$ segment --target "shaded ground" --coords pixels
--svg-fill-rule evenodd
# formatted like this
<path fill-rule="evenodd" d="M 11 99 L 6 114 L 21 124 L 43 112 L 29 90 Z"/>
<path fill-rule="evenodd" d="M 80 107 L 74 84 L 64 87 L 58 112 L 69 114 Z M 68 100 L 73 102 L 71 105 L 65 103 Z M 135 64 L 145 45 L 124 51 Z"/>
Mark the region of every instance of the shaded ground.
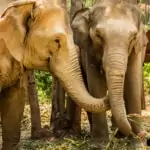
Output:
<path fill-rule="evenodd" d="M 32 141 L 30 138 L 30 112 L 29 107 L 30 106 L 26 105 L 24 114 L 22 122 L 22 132 L 21 141 L 23 149 L 21 150 L 91 150 L 89 147 L 89 129 L 89 125 L 86 114 L 83 110 L 82 115 L 82 129 L 83 135 L 80 137 L 65 138 L 62 140 L 58 140 L 51 138 L 52 139 L 40 140 Z M 109 148 L 107 149 L 114 150 L 130 150 L 129 146 L 127 149 L 127 147 L 128 141 L 125 139 L 119 139 L 119 140 L 114 137 L 112 132 L 110 130 L 110 142 L 108 145 Z M 41 115 L 42 121 L 42 126 L 46 126 L 45 125 L 49 126 L 50 110 L 50 108 L 49 104 L 40 104 Z M 142 114 L 143 115 L 141 119 L 143 123 L 143 127 L 148 131 L 150 132 L 150 101 L 148 96 L 147 99 L 147 110 L 143 111 Z M 111 113 L 109 112 L 107 114 L 108 118 L 108 122 L 110 126 L 111 124 L 110 119 Z M 0 131 L 0 138 L 1 136 L 1 129 Z M 149 150 L 150 150 L 150 147 L 146 149 Z M 1 138 L 0 140 L 0 146 L 1 144 Z"/>

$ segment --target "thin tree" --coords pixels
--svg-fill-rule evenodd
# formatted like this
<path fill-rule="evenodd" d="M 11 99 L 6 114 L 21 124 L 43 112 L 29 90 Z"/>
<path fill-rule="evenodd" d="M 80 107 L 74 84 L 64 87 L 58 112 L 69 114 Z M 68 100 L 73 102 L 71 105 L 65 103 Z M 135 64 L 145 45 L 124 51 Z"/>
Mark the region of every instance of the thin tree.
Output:
<path fill-rule="evenodd" d="M 40 111 L 38 102 L 38 98 L 36 86 L 35 80 L 34 73 L 33 71 L 28 71 L 28 97 L 30 106 L 31 120 L 31 138 L 36 139 L 41 137 L 41 124 Z"/>
<path fill-rule="evenodd" d="M 50 123 L 50 127 L 52 132 L 55 137 L 61 136 L 64 128 L 65 128 L 66 122 L 67 121 L 66 118 L 65 111 L 66 113 L 65 108 L 65 92 L 61 85 L 56 77 L 53 76 L 52 87 L 52 107 Z"/>
<path fill-rule="evenodd" d="M 73 131 L 73 134 L 80 134 L 81 130 L 81 108 L 76 105 L 71 98 L 72 97 L 67 96 L 67 116 L 69 120 L 70 124 L 70 128 L 71 134 Z M 75 12 L 79 10 L 83 7 L 83 2 L 85 1 L 81 0 L 71 0 L 70 18 L 71 21 L 73 16 L 74 16 Z"/>

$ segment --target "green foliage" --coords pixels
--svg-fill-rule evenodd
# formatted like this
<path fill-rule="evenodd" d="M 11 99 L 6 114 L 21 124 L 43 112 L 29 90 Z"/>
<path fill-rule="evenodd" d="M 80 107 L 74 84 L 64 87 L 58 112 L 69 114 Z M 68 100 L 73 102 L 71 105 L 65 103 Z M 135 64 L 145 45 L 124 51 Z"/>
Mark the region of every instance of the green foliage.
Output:
<path fill-rule="evenodd" d="M 146 94 L 149 94 L 150 88 L 150 63 L 145 63 L 144 66 L 143 70 L 144 68 L 144 87 Z"/>
<path fill-rule="evenodd" d="M 140 0 L 140 3 L 143 3 L 144 1 L 145 0 Z"/>
<path fill-rule="evenodd" d="M 37 86 L 39 99 L 40 101 L 43 100 L 45 101 L 45 99 L 50 99 L 50 97 L 52 93 L 52 86 L 51 88 L 52 82 L 52 77 L 49 73 L 40 71 L 35 71 L 36 82 Z M 144 84 L 146 93 L 148 93 L 148 92 L 150 88 L 150 64 L 145 64 L 143 69 L 144 71 Z M 84 0 L 84 5 L 85 7 L 89 7 L 93 5 L 94 0 Z M 147 21 L 145 25 L 145 29 L 148 30 L 150 27 L 150 26 Z M 70 6 L 70 0 L 67 0 L 67 6 L 69 12 Z M 146 16 L 144 13 L 143 16 L 143 21 Z M 139 1 L 142 3 L 143 1 L 144 0 Z"/>
<path fill-rule="evenodd" d="M 86 0 L 85 3 L 85 7 L 91 7 L 93 4 L 94 0 Z"/>
<path fill-rule="evenodd" d="M 50 99 L 52 91 L 52 85 L 51 87 L 52 83 L 52 75 L 51 77 L 50 73 L 42 71 L 35 71 L 34 74 L 35 74 L 35 78 L 38 91 L 38 95 L 40 102 L 41 100 Z"/>

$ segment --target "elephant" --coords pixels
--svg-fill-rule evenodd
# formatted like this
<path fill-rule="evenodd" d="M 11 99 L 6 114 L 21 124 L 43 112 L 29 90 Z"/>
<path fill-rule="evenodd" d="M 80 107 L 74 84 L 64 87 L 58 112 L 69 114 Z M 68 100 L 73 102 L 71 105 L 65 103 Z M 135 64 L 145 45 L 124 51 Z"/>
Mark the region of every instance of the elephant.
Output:
<path fill-rule="evenodd" d="M 92 97 L 87 91 L 83 81 L 79 64 L 78 51 L 78 47 L 74 43 L 71 29 L 64 10 L 59 4 L 58 0 L 54 0 L 49 2 L 45 0 L 44 2 L 39 0 L 37 2 L 33 0 L 25 1 L 17 1 L 10 4 L 1 17 L 0 22 L 0 37 L 6 44 L 8 50 L 15 60 L 20 63 L 20 65 L 29 69 L 34 69 L 46 71 L 49 71 L 57 77 L 60 81 L 66 90 L 74 100 L 79 106 L 84 108 L 89 111 L 95 112 L 99 112 L 104 111 L 109 109 L 108 102 L 108 97 L 106 96 L 101 99 Z M 6 86 L 1 80 L 0 84 L 2 88 Z M 8 32 L 4 32 L 5 29 Z M 43 42 L 41 43 L 41 39 Z"/>
<path fill-rule="evenodd" d="M 102 66 L 101 62 L 97 61 L 96 56 L 93 52 L 92 49 L 90 36 L 89 38 L 88 33 L 89 28 L 87 20 L 84 18 L 88 17 L 89 10 L 87 7 L 76 12 L 73 18 L 71 26 L 73 30 L 74 38 L 75 43 L 80 47 L 80 63 L 84 81 L 87 88 L 90 94 L 95 97 L 103 97 L 107 92 L 107 87 L 105 75 Z M 106 145 L 107 145 L 109 141 L 108 128 L 106 117 L 106 113 L 104 112 L 98 114 L 87 112 L 88 118 L 90 124 L 90 128 L 92 137 L 92 142 L 90 142 L 91 149 L 94 146 L 101 149 L 106 149 Z"/>
<path fill-rule="evenodd" d="M 19 149 L 20 145 L 19 142 L 20 138 L 20 134 L 21 120 L 23 114 L 25 102 L 25 88 L 27 85 L 27 73 L 26 71 L 22 72 L 19 62 L 16 61 L 10 54 L 3 40 L 0 40 L 0 69 L 1 67 L 0 73 L 0 77 L 3 75 L 7 75 L 3 79 L 3 81 L 1 77 L 0 80 L 7 84 L 10 80 L 11 82 L 11 86 L 9 83 L 9 86 L 3 88 L 0 94 L 0 113 L 1 117 L 2 135 L 2 139 L 3 141 L 2 146 L 2 150 L 14 150 Z M 12 63 L 13 65 L 15 67 L 12 67 Z"/>
<path fill-rule="evenodd" d="M 0 7 L 0 14 L 2 14 L 5 9 L 10 2 L 14 1 L 16 0 L 4 0 L 6 1 L 2 0 L 0 3 L 1 4 Z"/>
<path fill-rule="evenodd" d="M 135 148 L 141 146 L 139 140 L 135 140 L 132 136 L 133 131 L 136 135 L 140 135 L 142 131 L 141 127 L 139 126 L 140 122 L 137 118 L 129 114 L 134 114 L 141 115 L 141 105 L 142 71 L 142 65 L 144 60 L 145 54 L 145 49 L 148 41 L 141 21 L 141 15 L 138 6 L 134 4 L 127 1 L 111 0 L 107 0 L 103 1 L 101 0 L 97 0 L 94 5 L 90 8 L 85 8 L 78 11 L 75 14 L 72 21 L 71 26 L 74 34 L 73 34 L 75 43 L 80 47 L 81 51 L 81 56 L 83 56 L 83 63 L 81 57 L 81 64 L 87 62 L 85 66 L 83 65 L 84 71 L 85 69 L 87 76 L 95 72 L 90 70 L 89 72 L 90 68 L 97 70 L 97 73 L 101 79 L 101 84 L 103 85 L 100 90 L 98 88 L 100 94 L 102 91 L 106 92 L 105 86 L 107 86 L 108 94 L 109 101 L 112 114 L 115 122 L 122 134 L 130 138 Z M 94 89 L 92 82 L 96 82 L 95 81 L 90 80 L 88 84 L 88 88 L 93 87 L 88 91 L 94 96 L 91 89 Z M 130 115 L 130 120 L 128 120 L 127 115 Z M 106 77 L 102 78 L 101 74 L 102 74 Z M 99 78 L 93 77 L 94 80 Z M 107 128 L 104 132 L 107 133 Z M 105 80 L 105 84 L 103 83 Z M 88 77 L 87 78 L 88 83 Z"/>
<path fill-rule="evenodd" d="M 0 21 L 0 107 L 2 122 L 3 150 L 12 150 L 19 149 L 20 131 L 20 124 L 24 106 L 24 91 L 26 87 L 26 83 L 27 78 L 26 73 L 27 69 L 34 69 L 46 71 L 50 71 L 52 74 L 58 78 L 64 88 L 74 101 L 81 107 L 88 111 L 96 112 L 94 113 L 105 111 L 109 109 L 108 99 L 107 95 L 102 98 L 96 98 L 90 95 L 85 86 L 83 80 L 79 63 L 79 50 L 74 42 L 71 28 L 67 19 L 67 16 L 63 8 L 60 6 L 59 1 L 55 0 L 50 1 L 46 0 L 45 1 L 41 0 L 37 1 L 33 0 L 22 0 L 10 3 L 1 16 Z"/>

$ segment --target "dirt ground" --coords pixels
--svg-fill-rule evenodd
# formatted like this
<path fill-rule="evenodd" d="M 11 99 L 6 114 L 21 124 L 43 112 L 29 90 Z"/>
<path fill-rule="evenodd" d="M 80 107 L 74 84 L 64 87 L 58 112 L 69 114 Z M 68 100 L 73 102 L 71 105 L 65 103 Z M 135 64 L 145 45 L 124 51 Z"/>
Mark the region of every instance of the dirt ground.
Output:
<path fill-rule="evenodd" d="M 51 139 L 41 140 L 36 140 L 34 141 L 30 139 L 30 112 L 29 105 L 26 105 L 23 118 L 22 121 L 22 131 L 21 140 L 22 150 L 91 150 L 91 148 L 89 148 L 89 139 L 87 138 L 89 135 L 89 124 L 88 122 L 86 113 L 83 111 L 82 112 L 82 128 L 83 136 L 76 138 L 78 137 L 69 138 L 65 138 L 62 140 Z M 128 143 L 127 139 L 116 139 L 110 129 L 110 142 L 108 145 L 108 149 L 111 150 L 130 150 L 131 148 L 127 147 Z M 147 109 L 143 111 L 142 110 L 142 114 L 141 121 L 142 119 L 144 129 L 146 129 L 150 134 L 150 96 L 147 96 L 146 99 L 146 103 Z M 40 104 L 41 117 L 42 121 L 42 126 L 48 125 L 49 127 L 50 109 L 50 105 L 48 104 Z M 110 118 L 111 114 L 110 112 L 107 112 L 108 123 L 110 127 L 111 123 Z M 2 142 L 0 138 L 0 147 Z M 149 149 L 147 146 L 147 150 L 150 150 L 150 146 Z M 1 129 L 0 131 L 0 136 L 1 138 Z M 150 137 L 148 134 L 149 138 L 150 138 Z"/>

